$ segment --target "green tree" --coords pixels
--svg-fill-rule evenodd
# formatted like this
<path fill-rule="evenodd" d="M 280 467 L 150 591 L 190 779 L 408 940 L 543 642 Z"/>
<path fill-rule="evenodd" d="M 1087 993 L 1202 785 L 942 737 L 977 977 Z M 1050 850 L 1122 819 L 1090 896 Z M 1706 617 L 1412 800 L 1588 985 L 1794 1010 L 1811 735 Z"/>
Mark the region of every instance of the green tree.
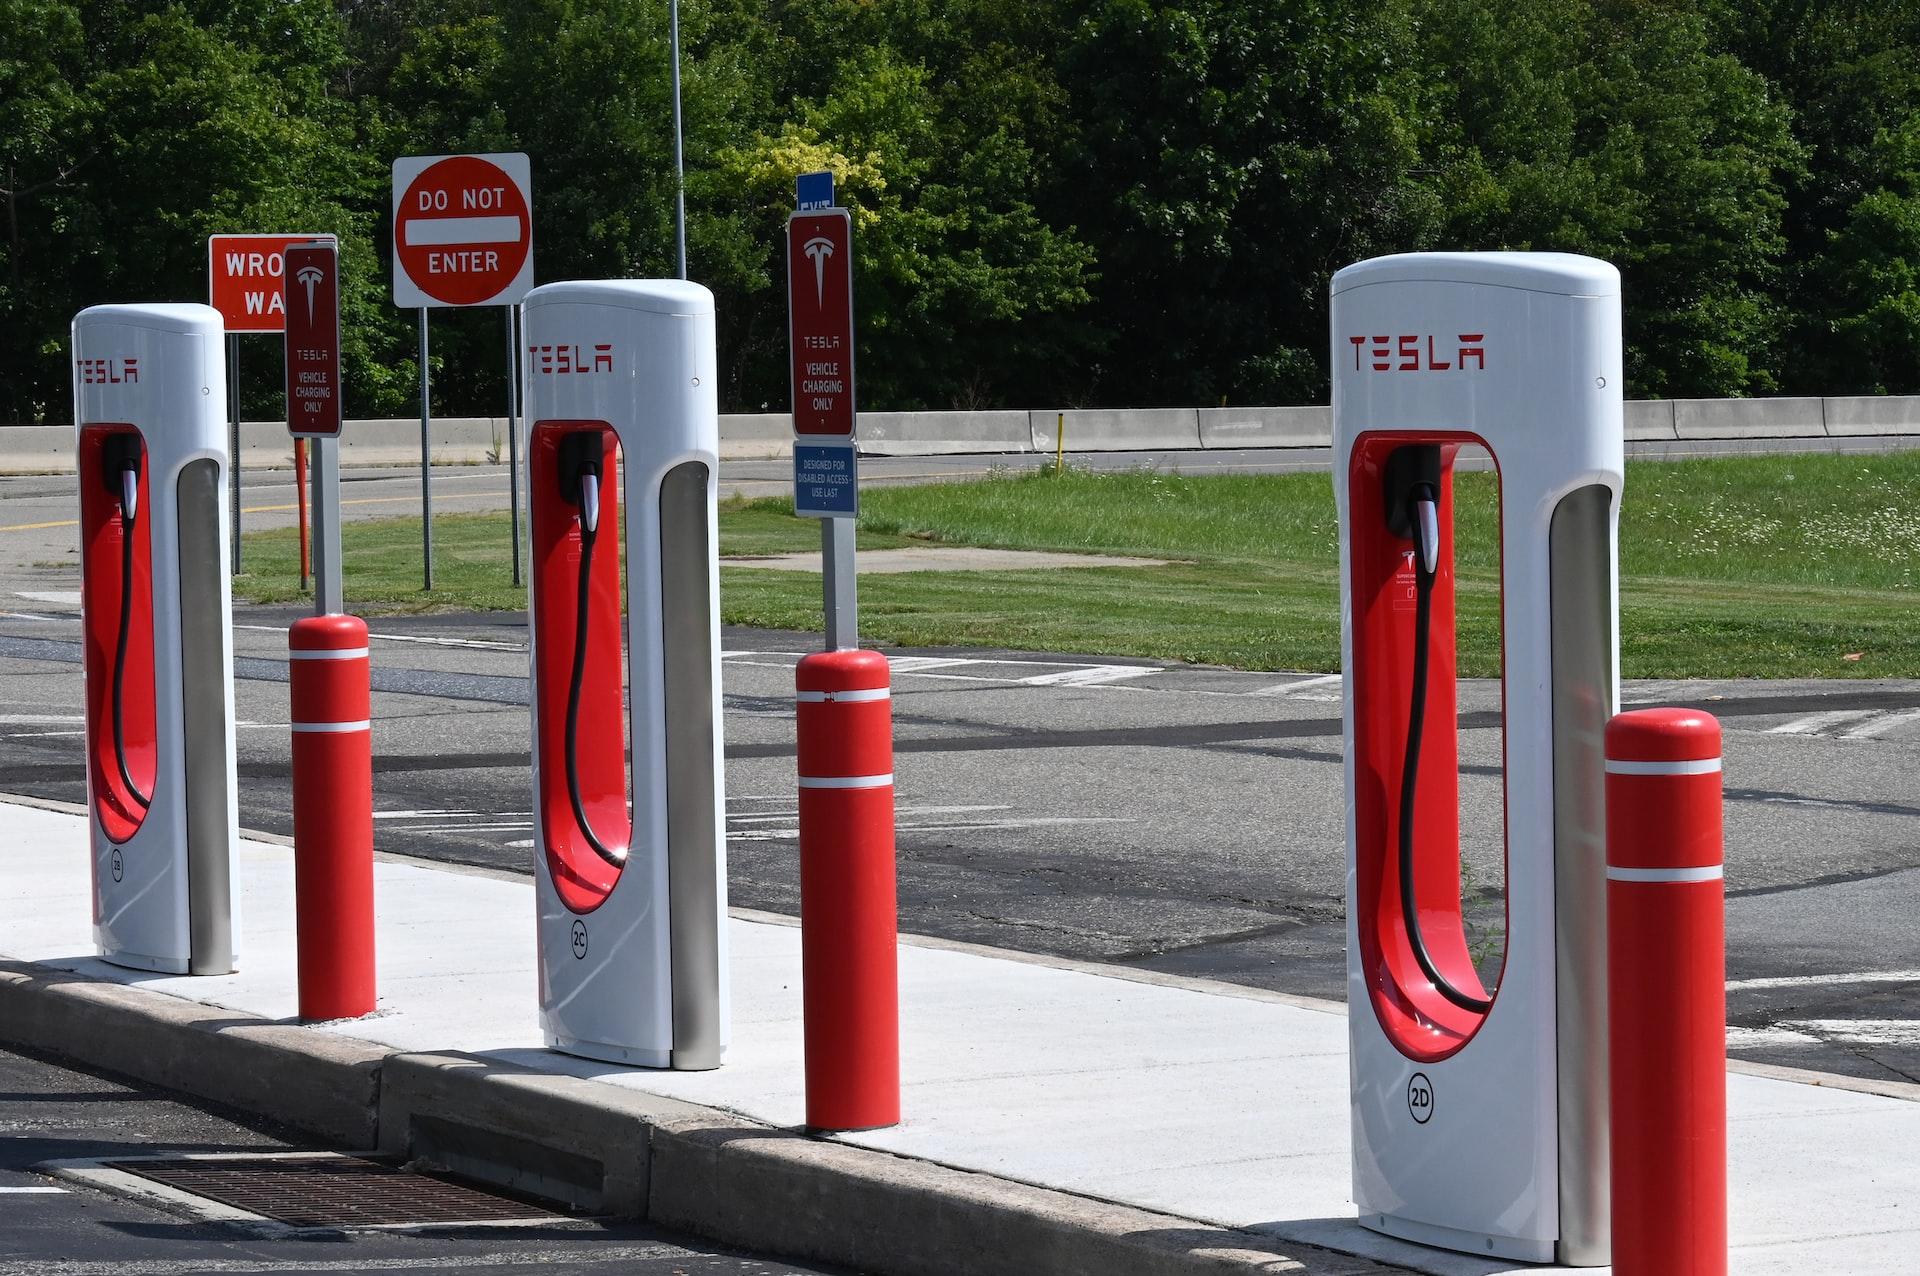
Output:
<path fill-rule="evenodd" d="M 1364 6 L 1309 0 L 1079 0 L 1065 7 L 1061 82 L 1070 104 L 1069 129 L 1054 150 L 1053 221 L 1074 226 L 1098 251 L 1097 321 L 1111 334 L 1108 349 L 1083 382 L 1079 397 L 1115 403 L 1305 402 L 1325 395 L 1326 286 L 1333 271 L 1353 260 L 1424 241 L 1432 213 L 1426 193 L 1409 179 L 1418 161 L 1409 98 L 1410 22 L 1399 0 Z"/>
<path fill-rule="evenodd" d="M 1605 258 L 1621 268 L 1626 298 L 1628 392 L 1640 397 L 1737 395 L 1773 391 L 1775 348 L 1786 316 L 1779 299 L 1786 183 L 1798 173 L 1803 154 L 1790 133 L 1790 113 L 1763 79 L 1712 46 L 1706 21 L 1688 6 L 1625 2 L 1593 4 L 1572 0 L 1515 8 L 1485 0 L 1422 0 L 1425 111 L 1442 239 L 1450 248 L 1568 250 Z"/>
<path fill-rule="evenodd" d="M 1861 196 L 1848 211 L 1845 224 L 1832 234 L 1830 250 L 1819 259 L 1826 269 L 1832 342 L 1828 359 L 1831 390 L 1910 394 L 1920 392 L 1920 114 L 1918 110 L 1896 131 L 1882 131 L 1869 156 L 1868 170 L 1879 174 L 1887 183 Z"/>
<path fill-rule="evenodd" d="M 333 231 L 343 237 L 348 331 L 363 332 L 374 275 L 365 202 L 369 171 L 354 141 L 355 113 L 331 92 L 344 60 L 339 23 L 330 5 L 318 0 L 267 6 L 245 3 L 67 4 L 57 0 L 7 0 L 1 27 L 0 159 L 10 173 L 3 309 L 9 334 L 0 350 L 1 412 L 20 420 L 64 419 L 70 400 L 65 327 L 75 310 L 101 302 L 198 300 L 207 293 L 206 235 L 217 232 L 265 230 Z M 274 375 L 249 378 L 248 411 L 280 411 L 279 350 L 261 361 Z M 348 347 L 358 380 L 377 379 L 380 369 L 363 340 Z"/>

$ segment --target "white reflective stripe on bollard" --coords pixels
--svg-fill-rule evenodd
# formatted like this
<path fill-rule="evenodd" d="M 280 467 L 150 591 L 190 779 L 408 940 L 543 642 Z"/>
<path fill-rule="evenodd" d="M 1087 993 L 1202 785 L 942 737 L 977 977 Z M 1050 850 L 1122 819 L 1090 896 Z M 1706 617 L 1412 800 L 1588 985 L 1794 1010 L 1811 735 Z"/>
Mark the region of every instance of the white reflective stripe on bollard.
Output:
<path fill-rule="evenodd" d="M 1644 761 L 1606 759 L 1605 770 L 1607 774 L 1622 775 L 1693 775 L 1718 773 L 1722 771 L 1722 758 L 1707 759 Z"/>
<path fill-rule="evenodd" d="M 1606 874 L 1608 881 L 1648 883 L 1694 883 L 1721 880 L 1724 876 L 1724 865 L 1674 868 L 1641 868 L 1608 866 Z"/>
<path fill-rule="evenodd" d="M 886 688 L 873 688 L 836 691 L 811 690 L 796 692 L 795 698 L 798 703 L 822 703 L 837 702 L 841 703 L 866 702 L 890 699 L 890 690 Z"/>
<path fill-rule="evenodd" d="M 893 786 L 894 778 L 892 772 L 879 775 L 844 777 L 798 777 L 798 783 L 800 788 L 831 789 L 857 789 L 887 787 Z"/>
<path fill-rule="evenodd" d="M 369 649 L 365 647 L 347 649 L 294 650 L 289 652 L 289 660 L 348 660 L 369 658 Z"/>
<path fill-rule="evenodd" d="M 301 723 L 290 723 L 291 730 L 296 733 L 346 733 L 370 730 L 370 720 L 357 721 Z"/>

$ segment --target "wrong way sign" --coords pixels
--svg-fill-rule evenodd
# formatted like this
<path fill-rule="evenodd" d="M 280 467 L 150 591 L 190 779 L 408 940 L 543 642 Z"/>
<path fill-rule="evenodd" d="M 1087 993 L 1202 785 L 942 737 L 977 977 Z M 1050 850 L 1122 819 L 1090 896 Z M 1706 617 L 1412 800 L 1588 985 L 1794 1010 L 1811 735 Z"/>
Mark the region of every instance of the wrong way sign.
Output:
<path fill-rule="evenodd" d="M 317 242 L 334 243 L 334 235 L 294 234 L 218 234 L 208 237 L 209 304 L 221 313 L 227 333 L 279 333 L 285 329 L 284 288 L 284 254 L 289 245 Z"/>
<path fill-rule="evenodd" d="M 530 163 L 525 153 L 409 157 L 394 160 L 392 188 L 394 301 L 402 308 L 509 305 L 518 303 L 533 286 L 533 238 Z"/>

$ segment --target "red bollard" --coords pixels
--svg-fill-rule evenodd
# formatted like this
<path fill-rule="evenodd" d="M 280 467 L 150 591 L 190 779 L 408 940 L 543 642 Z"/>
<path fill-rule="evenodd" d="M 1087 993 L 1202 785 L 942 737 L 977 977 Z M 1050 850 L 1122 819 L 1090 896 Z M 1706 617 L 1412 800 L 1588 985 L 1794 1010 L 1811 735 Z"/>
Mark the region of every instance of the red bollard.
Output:
<path fill-rule="evenodd" d="M 1725 1276 L 1727 1266 L 1725 985 L 1721 733 L 1717 720 L 1704 712 L 1670 708 L 1627 712 L 1613 718 L 1605 732 L 1613 1272 L 1618 1276 Z"/>
<path fill-rule="evenodd" d="M 876 651 L 845 650 L 809 654 L 796 669 L 806 1111 L 807 1126 L 821 1130 L 860 1130 L 894 1125 L 900 1118 L 894 796 L 888 661 Z"/>
<path fill-rule="evenodd" d="M 329 615 L 298 619 L 289 630 L 299 1015 L 310 1020 L 353 1018 L 373 1012 L 376 1002 L 373 890 L 373 835 L 368 628 L 353 616 Z"/>

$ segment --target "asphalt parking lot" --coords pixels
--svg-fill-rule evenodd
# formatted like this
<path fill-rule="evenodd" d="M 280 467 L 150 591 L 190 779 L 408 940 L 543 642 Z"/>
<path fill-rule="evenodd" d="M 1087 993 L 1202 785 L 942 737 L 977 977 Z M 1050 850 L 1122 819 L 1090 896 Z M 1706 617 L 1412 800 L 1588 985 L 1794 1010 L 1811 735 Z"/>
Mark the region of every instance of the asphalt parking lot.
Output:
<path fill-rule="evenodd" d="M 1339 680 L 1004 651 L 894 651 L 902 926 L 922 933 L 1334 997 L 1345 995 Z M 1684 703 L 1715 711 L 1726 727 L 1730 1051 L 1744 1058 L 1887 1079 L 1920 1080 L 1920 792 L 1920 683 L 1745 681 L 1627 685 L 1627 704 Z M 530 872 L 526 631 L 520 615 L 389 617 L 374 623 L 377 843 L 384 851 Z M 71 477 L 0 478 L 0 792 L 84 802 L 77 599 Z M 798 911 L 791 666 L 818 636 L 739 630 L 724 635 L 728 817 L 733 903 L 778 912 Z M 235 612 L 242 824 L 275 835 L 291 833 L 284 629 L 294 610 L 239 607 Z M 1463 837 L 1474 935 L 1497 945 L 1503 915 L 1497 688 L 1475 683 L 1463 688 Z M 346 485 L 348 518 L 400 514 L 418 497 L 418 472 L 360 471 Z M 504 506 L 504 472 L 493 466 L 436 470 L 437 509 Z M 292 519 L 292 489 L 282 472 L 248 478 L 249 528 Z M 779 490 L 781 462 L 726 463 L 727 491 Z M 893 463 L 900 480 L 980 470 L 981 457 Z"/>
<path fill-rule="evenodd" d="M 914 932 L 1333 997 L 1344 995 L 1339 685 L 1324 675 L 1264 674 L 1008 651 L 895 652 L 901 926 Z M 1910 923 L 1920 899 L 1920 684 L 1749 682 L 1627 685 L 1628 703 L 1681 702 L 1709 707 L 1726 725 L 1730 1050 L 1744 1058 L 1890 1079 L 1920 1078 L 1920 933 Z M 525 630 L 515 615 L 396 618 L 374 622 L 376 841 L 385 852 L 531 871 Z M 797 837 L 792 758 L 791 666 L 814 641 L 806 635 L 731 630 L 724 637 L 730 886 L 736 906 L 797 912 Z M 0 616 L 0 789 L 83 802 L 78 623 L 69 600 L 48 589 L 32 606 Z M 284 627 L 293 612 L 243 607 L 235 614 L 243 825 L 283 836 L 291 832 Z M 1463 820 L 1475 922 L 1497 935 L 1503 909 L 1496 687 L 1483 683 L 1463 688 Z"/>

